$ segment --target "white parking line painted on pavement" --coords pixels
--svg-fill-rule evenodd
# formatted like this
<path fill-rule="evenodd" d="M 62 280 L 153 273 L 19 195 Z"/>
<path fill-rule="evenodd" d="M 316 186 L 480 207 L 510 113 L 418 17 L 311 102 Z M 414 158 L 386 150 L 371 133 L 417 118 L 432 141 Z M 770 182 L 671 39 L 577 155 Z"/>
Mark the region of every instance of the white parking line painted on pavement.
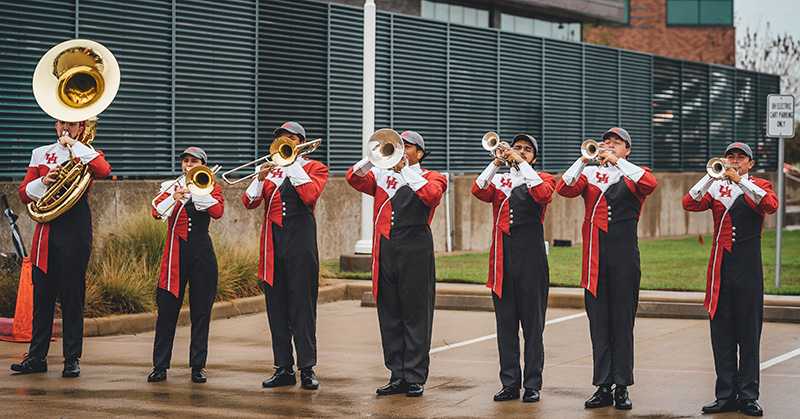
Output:
<path fill-rule="evenodd" d="M 440 352 L 446 350 L 468 345 L 488 340 L 496 339 L 497 335 L 496 334 L 492 334 L 469 340 L 452 344 L 446 345 L 431 349 L 429 353 L 433 353 Z M 545 322 L 545 326 L 577 318 L 586 316 L 585 312 L 575 314 L 557 318 Z"/>
<path fill-rule="evenodd" d="M 761 363 L 760 366 L 760 370 L 764 371 L 763 370 L 781 362 L 788 360 L 799 355 L 800 355 L 800 348 L 795 350 Z"/>

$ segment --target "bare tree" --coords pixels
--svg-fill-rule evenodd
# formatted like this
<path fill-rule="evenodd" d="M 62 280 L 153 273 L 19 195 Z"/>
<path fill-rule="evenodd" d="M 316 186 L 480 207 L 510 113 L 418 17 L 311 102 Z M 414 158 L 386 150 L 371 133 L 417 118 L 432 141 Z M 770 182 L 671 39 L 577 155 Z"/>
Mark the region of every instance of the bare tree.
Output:
<path fill-rule="evenodd" d="M 795 95 L 795 103 L 800 102 L 800 39 L 796 40 L 790 34 L 772 34 L 769 23 L 766 23 L 766 31 L 761 32 L 759 28 L 753 29 L 749 27 L 745 28 L 745 35 L 737 40 L 737 66 L 745 69 L 779 75 L 781 79 L 781 93 Z"/>

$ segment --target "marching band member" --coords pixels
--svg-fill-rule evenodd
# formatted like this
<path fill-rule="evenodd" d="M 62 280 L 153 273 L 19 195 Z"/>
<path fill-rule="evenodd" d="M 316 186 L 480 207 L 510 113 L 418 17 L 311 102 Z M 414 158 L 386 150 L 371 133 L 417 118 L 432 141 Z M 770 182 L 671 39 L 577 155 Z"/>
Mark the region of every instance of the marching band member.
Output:
<path fill-rule="evenodd" d="M 431 338 L 435 297 L 435 261 L 430 222 L 447 186 L 447 179 L 438 172 L 421 168 L 420 163 L 428 155 L 422 136 L 412 130 L 401 133 L 405 156 L 392 170 L 375 168 L 368 158 L 364 158 L 349 169 L 346 175 L 347 182 L 356 190 L 374 197 L 374 230 L 372 244 L 372 268 L 373 294 L 376 300 L 385 364 L 391 372 L 390 382 L 376 391 L 378 395 L 406 393 L 408 397 L 422 396 L 429 371 Z"/>
<path fill-rule="evenodd" d="M 603 134 L 598 157 L 600 166 L 585 167 L 590 160 L 583 156 L 566 171 L 557 184 L 556 190 L 560 195 L 570 198 L 583 196 L 586 212 L 582 230 L 583 254 L 581 286 L 585 287 L 585 307 L 589 319 L 593 353 L 593 385 L 600 387 L 585 403 L 585 408 L 597 408 L 614 404 L 616 408 L 625 410 L 633 408 L 626 387 L 633 384 L 633 332 L 641 274 L 637 230 L 640 212 L 645 198 L 653 192 L 658 183 L 648 168 L 634 165 L 626 159 L 631 151 L 631 137 L 625 129 L 614 127 Z M 612 397 L 611 387 L 616 384 Z"/>
<path fill-rule="evenodd" d="M 211 218 L 219 219 L 224 213 L 224 202 L 220 184 L 215 184 L 209 194 L 203 195 L 191 194 L 183 178 L 177 182 L 167 181 L 162 184 L 152 212 L 153 217 L 168 223 L 168 231 L 163 254 L 156 298 L 158 309 L 153 355 L 154 369 L 148 377 L 149 383 L 166 380 L 171 358 L 176 326 L 183 301 L 186 284 L 190 284 L 189 297 L 191 324 L 191 338 L 189 364 L 192 368 L 191 381 L 203 384 L 208 380 L 204 372 L 208 350 L 208 338 L 212 307 L 215 299 L 218 280 L 218 266 L 212 242 L 208 230 Z M 180 156 L 182 170 L 185 174 L 193 167 L 207 164 L 207 154 L 199 147 L 188 147 Z"/>
<path fill-rule="evenodd" d="M 265 282 L 264 289 L 276 370 L 273 376 L 262 383 L 263 388 L 296 385 L 292 344 L 293 339 L 297 355 L 297 366 L 301 374 L 301 386 L 305 389 L 317 389 L 319 385 L 313 369 L 317 361 L 316 336 L 316 316 L 319 276 L 319 264 L 314 209 L 328 178 L 328 168 L 320 162 L 299 156 L 294 163 L 286 167 L 278 167 L 272 162 L 265 163 L 259 167 L 260 174 L 251 182 L 242 199 L 246 208 L 255 209 L 265 200 L 264 226 L 262 230 L 258 274 Z M 305 129 L 298 122 L 287 122 L 273 131 L 276 136 L 289 138 L 299 145 L 306 141 Z"/>
<path fill-rule="evenodd" d="M 763 291 L 764 285 L 761 254 L 761 233 L 765 214 L 772 214 L 778 209 L 778 199 L 769 181 L 752 177 L 747 173 L 754 165 L 753 154 L 747 143 L 735 142 L 727 146 L 725 153 L 727 165 L 721 179 L 715 179 L 707 174 L 683 197 L 683 208 L 688 211 L 697 212 L 711 209 L 714 221 L 714 237 L 708 269 L 707 284 L 704 305 L 709 310 L 711 340 L 717 377 L 714 402 L 701 408 L 704 413 L 716 413 L 736 411 L 752 416 L 762 416 L 763 412 L 757 401 L 759 394 L 759 347 L 763 316 Z"/>
<path fill-rule="evenodd" d="M 533 168 L 538 152 L 538 144 L 532 136 L 518 133 L 512 140 L 510 149 L 505 142 L 501 156 L 494 159 L 475 181 L 472 188 L 472 194 L 479 199 L 493 204 L 494 223 L 492 247 L 490 253 L 488 287 L 492 289 L 492 294 L 497 327 L 497 337 L 500 360 L 500 378 L 503 388 L 494 397 L 494 401 L 505 401 L 520 398 L 520 386 L 525 388 L 523 402 L 538 402 L 540 397 L 544 359 L 543 334 L 549 286 L 549 270 L 543 235 L 543 224 L 546 206 L 551 202 L 556 183 L 552 175 L 542 172 L 536 172 Z M 519 323 L 523 328 L 525 365 L 523 378 L 520 372 Z M 497 174 L 499 166 L 505 161 L 517 162 L 516 168 L 512 168 L 509 173 Z"/>
<path fill-rule="evenodd" d="M 63 377 L 76 377 L 80 375 L 79 361 L 82 351 L 86 273 L 92 246 L 91 212 L 87 201 L 90 185 L 74 206 L 48 223 L 37 223 L 31 251 L 33 292 L 33 315 L 32 338 L 27 356 L 22 362 L 11 366 L 12 370 L 23 374 L 47 371 L 46 359 L 50 344 L 56 299 L 60 298 L 63 323 L 63 350 L 64 362 Z M 102 151 L 91 148 L 75 139 L 83 137 L 85 122 L 67 122 L 59 120 L 54 124 L 58 138 L 57 142 L 34 149 L 27 173 L 19 190 L 19 197 L 25 205 L 39 200 L 57 179 L 62 164 L 69 160 L 70 153 L 67 145 L 72 148 L 73 157 L 87 165 L 92 174 L 92 179 L 104 179 L 112 172 Z"/>

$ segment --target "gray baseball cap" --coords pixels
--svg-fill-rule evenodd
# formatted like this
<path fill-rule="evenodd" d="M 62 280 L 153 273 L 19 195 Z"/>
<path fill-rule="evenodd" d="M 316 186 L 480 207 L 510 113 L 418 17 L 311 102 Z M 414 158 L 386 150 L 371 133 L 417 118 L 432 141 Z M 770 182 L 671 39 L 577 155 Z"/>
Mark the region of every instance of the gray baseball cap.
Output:
<path fill-rule="evenodd" d="M 207 156 L 206 152 L 202 149 L 198 147 L 188 147 L 184 152 L 179 155 L 179 159 L 183 159 L 185 155 L 191 155 L 200 159 L 205 165 L 207 162 Z"/>
<path fill-rule="evenodd" d="M 604 133 L 601 138 L 604 140 L 609 136 L 613 134 L 619 136 L 622 140 L 626 141 L 629 148 L 631 145 L 631 138 L 629 134 L 625 129 L 617 127 L 613 127 Z"/>
<path fill-rule="evenodd" d="M 424 140 L 422 136 L 416 132 L 412 131 L 404 131 L 400 136 L 403 141 L 406 142 L 417 145 L 421 148 L 424 153 L 425 151 Z"/>
<path fill-rule="evenodd" d="M 527 134 L 521 133 L 514 136 L 512 140 L 511 145 L 513 148 L 514 143 L 521 140 L 528 141 L 533 145 L 534 151 L 534 157 L 538 156 L 539 149 L 538 148 L 538 144 L 536 140 L 533 136 Z"/>
<path fill-rule="evenodd" d="M 284 131 L 300 136 L 304 142 L 306 139 L 306 135 L 303 126 L 296 122 L 290 121 L 286 122 L 279 127 L 274 130 L 274 135 L 279 136 L 279 131 Z"/>
<path fill-rule="evenodd" d="M 743 151 L 752 161 L 754 158 L 751 148 L 745 143 L 737 141 L 728 145 L 724 155 L 727 156 L 730 151 L 737 149 Z"/>

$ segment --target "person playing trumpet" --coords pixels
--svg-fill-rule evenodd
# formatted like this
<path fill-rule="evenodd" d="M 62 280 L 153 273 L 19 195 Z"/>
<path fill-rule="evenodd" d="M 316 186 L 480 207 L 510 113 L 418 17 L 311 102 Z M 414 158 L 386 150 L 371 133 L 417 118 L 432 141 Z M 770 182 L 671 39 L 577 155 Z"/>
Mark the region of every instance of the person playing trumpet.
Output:
<path fill-rule="evenodd" d="M 153 351 L 153 370 L 148 377 L 148 383 L 166 380 L 171 358 L 176 327 L 187 283 L 190 284 L 189 297 L 191 324 L 191 342 L 189 350 L 189 364 L 191 368 L 191 381 L 204 384 L 207 380 L 204 370 L 207 358 L 209 328 L 213 303 L 215 299 L 218 281 L 218 266 L 212 242 L 208 230 L 211 218 L 218 219 L 224 214 L 224 201 L 221 186 L 215 183 L 210 193 L 204 195 L 192 194 L 187 187 L 187 182 L 182 178 L 177 181 L 167 181 L 161 184 L 159 196 L 155 199 L 152 214 L 154 218 L 167 222 L 168 230 L 161 265 L 156 299 L 158 311 Z M 184 174 L 196 166 L 206 166 L 208 155 L 199 147 L 188 147 L 179 157 Z"/>
<path fill-rule="evenodd" d="M 551 202 L 556 183 L 555 178 L 548 173 L 536 172 L 533 168 L 538 152 L 538 143 L 531 135 L 519 134 L 513 137 L 510 147 L 504 142 L 498 154 L 476 180 L 472 187 L 472 194 L 479 199 L 493 204 L 494 218 L 487 287 L 491 288 L 495 312 L 502 390 L 493 396 L 495 401 L 505 401 L 520 398 L 520 386 L 525 388 L 523 402 L 538 402 L 540 397 L 544 359 L 543 334 L 549 287 L 549 271 L 543 233 L 543 222 L 547 204 Z M 524 346 L 524 376 L 520 372 L 519 324 L 523 328 Z M 508 173 L 498 174 L 498 168 L 505 162 L 517 163 Z"/>
<path fill-rule="evenodd" d="M 64 360 L 63 377 L 76 377 L 80 375 L 79 359 L 82 354 L 83 330 L 83 318 L 87 268 L 92 246 L 92 234 L 91 213 L 87 199 L 89 186 L 74 206 L 50 222 L 36 224 L 31 252 L 33 292 L 33 313 L 32 338 L 27 356 L 21 363 L 13 364 L 10 369 L 21 374 L 47 372 L 46 359 L 50 346 L 56 297 L 60 297 L 63 326 L 63 352 Z M 33 149 L 27 173 L 19 189 L 20 200 L 25 204 L 38 201 L 58 179 L 62 165 L 69 161 L 70 156 L 88 165 L 92 179 L 104 179 L 112 172 L 102 151 L 90 147 L 76 140 L 84 137 L 85 121 L 73 122 L 58 120 L 55 124 L 57 142 Z"/>
<path fill-rule="evenodd" d="M 708 269 L 707 284 L 704 305 L 710 314 L 710 334 L 717 378 L 715 390 L 716 401 L 702 408 L 703 413 L 718 413 L 738 410 L 746 415 L 762 416 L 763 412 L 757 401 L 759 397 L 759 347 L 763 316 L 763 291 L 764 285 L 761 254 L 761 233 L 765 214 L 773 214 L 778 208 L 778 198 L 769 181 L 750 176 L 748 172 L 754 165 L 753 154 L 747 143 L 735 142 L 726 147 L 724 172 L 717 179 L 707 174 L 683 197 L 683 208 L 690 212 L 712 211 L 714 222 L 714 237 Z"/>
<path fill-rule="evenodd" d="M 241 200 L 247 209 L 255 209 L 265 200 L 265 211 L 260 243 L 258 276 L 265 281 L 264 290 L 274 358 L 275 374 L 261 383 L 265 388 L 296 385 L 292 340 L 297 354 L 297 366 L 300 371 L 302 388 L 312 390 L 318 388 L 319 383 L 312 368 L 317 364 L 316 331 L 316 313 L 319 278 L 319 262 L 314 209 L 328 178 L 328 168 L 320 162 L 299 156 L 293 163 L 285 167 L 278 166 L 273 162 L 264 163 L 257 169 L 259 173 L 251 182 Z M 298 146 L 306 141 L 305 129 L 299 123 L 289 121 L 274 130 L 274 136 L 290 138 Z"/>
<path fill-rule="evenodd" d="M 376 391 L 379 396 L 404 393 L 409 397 L 422 396 L 428 375 L 435 296 L 435 260 L 430 223 L 447 185 L 447 179 L 438 172 L 421 168 L 421 162 L 430 154 L 426 150 L 423 137 L 415 131 L 404 131 L 401 136 L 404 157 L 391 169 L 378 168 L 366 157 L 347 170 L 346 180 L 356 190 L 374 197 L 374 226 L 372 244 L 372 269 L 373 295 L 376 300 L 385 364 L 391 373 L 390 382 Z"/>
<path fill-rule="evenodd" d="M 583 196 L 586 212 L 582 229 L 583 253 L 581 284 L 585 288 L 584 299 L 589 322 L 593 353 L 593 384 L 599 388 L 585 403 L 586 409 L 613 405 L 618 409 L 632 409 L 627 387 L 633 384 L 633 332 L 641 274 L 637 231 L 640 212 L 645 199 L 657 187 L 657 181 L 648 168 L 635 165 L 626 159 L 631 151 L 631 137 L 625 129 L 614 127 L 603 134 L 602 143 L 597 156 L 599 166 L 586 167 L 591 158 L 582 156 L 563 174 L 555 189 L 561 195 L 569 198 Z"/>

